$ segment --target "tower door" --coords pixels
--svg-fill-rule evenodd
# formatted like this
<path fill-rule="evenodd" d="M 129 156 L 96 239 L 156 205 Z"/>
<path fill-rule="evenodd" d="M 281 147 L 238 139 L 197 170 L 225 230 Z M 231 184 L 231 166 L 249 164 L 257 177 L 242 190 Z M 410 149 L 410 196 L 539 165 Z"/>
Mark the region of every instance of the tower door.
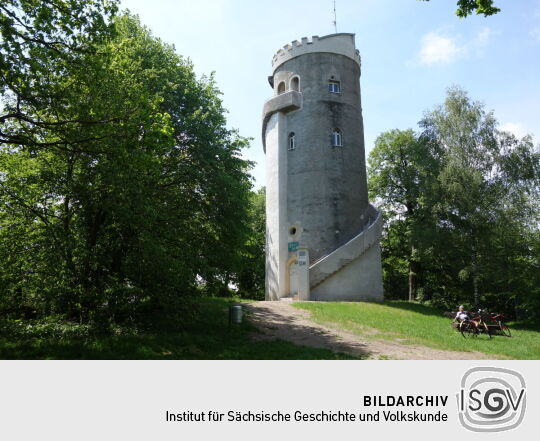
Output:
<path fill-rule="evenodd" d="M 298 294 L 298 265 L 296 259 L 290 263 L 289 268 L 289 296 L 295 298 Z"/>

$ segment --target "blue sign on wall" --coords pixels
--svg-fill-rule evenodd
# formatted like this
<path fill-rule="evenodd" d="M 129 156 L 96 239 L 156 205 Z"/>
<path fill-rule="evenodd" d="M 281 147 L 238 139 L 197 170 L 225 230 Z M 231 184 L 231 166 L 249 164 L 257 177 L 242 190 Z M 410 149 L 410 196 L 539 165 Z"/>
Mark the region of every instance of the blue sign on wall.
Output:
<path fill-rule="evenodd" d="M 288 245 L 288 251 L 291 252 L 297 251 L 299 244 L 299 242 L 289 242 Z"/>

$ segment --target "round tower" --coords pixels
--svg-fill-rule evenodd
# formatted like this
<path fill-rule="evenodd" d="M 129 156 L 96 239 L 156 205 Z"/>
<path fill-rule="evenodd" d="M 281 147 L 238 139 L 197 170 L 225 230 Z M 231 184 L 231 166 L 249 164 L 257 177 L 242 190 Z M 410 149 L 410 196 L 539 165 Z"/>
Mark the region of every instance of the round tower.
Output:
<path fill-rule="evenodd" d="M 265 103 L 263 114 L 263 144 L 267 157 L 267 246 L 266 287 L 267 299 L 293 298 L 319 300 L 347 300 L 382 299 L 382 279 L 380 261 L 379 237 L 382 221 L 378 212 L 368 201 L 360 84 L 360 57 L 355 45 L 354 34 L 342 33 L 293 42 L 277 52 L 272 60 L 273 74 L 269 79 L 275 95 Z"/>

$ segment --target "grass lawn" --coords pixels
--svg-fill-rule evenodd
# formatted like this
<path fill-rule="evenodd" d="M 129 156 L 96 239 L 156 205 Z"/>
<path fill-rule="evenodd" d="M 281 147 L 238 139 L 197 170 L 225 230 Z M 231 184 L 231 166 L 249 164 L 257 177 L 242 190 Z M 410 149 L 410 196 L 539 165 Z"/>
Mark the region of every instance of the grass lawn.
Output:
<path fill-rule="evenodd" d="M 491 341 L 487 335 L 481 335 L 476 338 L 465 339 L 449 326 L 451 320 L 442 316 L 443 311 L 424 305 L 400 301 L 388 301 L 383 303 L 344 303 L 340 302 L 316 303 L 296 303 L 294 306 L 311 312 L 311 320 L 330 327 L 347 329 L 370 339 L 398 340 L 404 344 L 420 344 L 434 348 L 458 351 L 477 351 L 494 355 L 498 358 L 529 359 L 540 359 L 540 326 L 515 323 L 509 323 L 513 337 L 494 336 Z"/>
<path fill-rule="evenodd" d="M 254 341 L 250 334 L 255 331 L 250 324 L 245 321 L 240 325 L 228 326 L 228 300 L 216 298 L 199 300 L 199 312 L 196 320 L 182 329 L 177 330 L 138 332 L 128 329 L 120 329 L 117 335 L 98 337 L 87 335 L 74 325 L 64 324 L 49 324 L 12 322 L 0 321 L 0 359 L 350 359 L 347 355 L 334 353 L 328 350 L 305 347 L 282 341 Z"/>

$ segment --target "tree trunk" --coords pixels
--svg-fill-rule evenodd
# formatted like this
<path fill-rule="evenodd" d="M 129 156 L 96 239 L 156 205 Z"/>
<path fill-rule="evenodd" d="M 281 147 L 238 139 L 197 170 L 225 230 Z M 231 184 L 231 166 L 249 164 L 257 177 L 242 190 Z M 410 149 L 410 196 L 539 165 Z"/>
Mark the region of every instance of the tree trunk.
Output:
<path fill-rule="evenodd" d="M 408 280 L 409 290 L 409 301 L 415 301 L 417 297 L 418 281 L 418 276 L 420 268 L 420 263 L 416 259 L 416 247 L 412 242 L 411 247 L 411 253 L 409 259 L 409 276 Z M 415 205 L 412 201 L 408 200 L 406 203 L 407 212 L 409 217 L 412 218 L 415 213 Z M 411 242 L 414 241 L 412 231 L 411 233 Z"/>
<path fill-rule="evenodd" d="M 419 274 L 420 270 L 420 263 L 416 260 L 415 253 L 415 249 L 414 244 L 411 248 L 411 257 L 409 261 L 409 276 L 408 280 L 409 290 L 409 301 L 415 301 L 417 297 L 418 283 Z"/>
<path fill-rule="evenodd" d="M 479 306 L 479 302 L 478 281 L 477 262 L 477 258 L 476 249 L 473 251 L 472 262 L 472 272 L 473 282 L 474 296 L 475 310 L 478 310 Z"/>

